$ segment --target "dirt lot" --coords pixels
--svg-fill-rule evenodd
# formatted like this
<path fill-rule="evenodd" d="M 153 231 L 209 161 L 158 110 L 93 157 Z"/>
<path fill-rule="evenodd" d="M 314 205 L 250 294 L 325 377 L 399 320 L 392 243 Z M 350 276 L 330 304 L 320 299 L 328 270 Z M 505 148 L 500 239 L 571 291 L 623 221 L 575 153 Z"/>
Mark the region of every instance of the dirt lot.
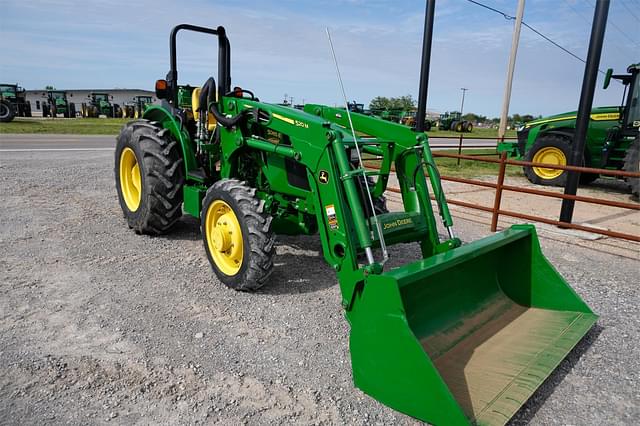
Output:
<path fill-rule="evenodd" d="M 112 153 L 106 152 L 1 153 L 0 161 L 1 200 L 3 208 L 0 230 L 0 424 L 203 423 L 238 424 L 416 424 L 414 420 L 385 407 L 353 387 L 347 343 L 348 327 L 343 317 L 335 274 L 321 259 L 318 238 L 280 238 L 276 267 L 271 284 L 255 295 L 226 290 L 213 276 L 202 247 L 197 221 L 185 217 L 169 236 L 154 238 L 134 235 L 124 223 L 113 188 Z M 603 249 L 607 240 L 592 242 L 569 235 L 542 231 L 542 244 L 546 255 L 602 319 L 512 421 L 516 424 L 638 424 L 640 420 L 640 320 L 638 316 L 640 264 L 637 245 L 616 246 L 618 251 Z M 486 218 L 456 209 L 458 234 L 467 242 L 487 234 Z M 415 257 L 416 246 L 397 246 L 391 256 Z"/>

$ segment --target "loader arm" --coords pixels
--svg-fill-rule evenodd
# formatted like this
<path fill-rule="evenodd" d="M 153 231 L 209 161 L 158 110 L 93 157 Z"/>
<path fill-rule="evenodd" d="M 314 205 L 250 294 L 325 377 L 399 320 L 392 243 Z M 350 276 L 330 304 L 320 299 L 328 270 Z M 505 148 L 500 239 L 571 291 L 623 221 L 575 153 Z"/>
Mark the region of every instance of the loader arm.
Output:
<path fill-rule="evenodd" d="M 350 309 L 356 289 L 361 286 L 366 275 L 383 272 L 381 262 L 360 265 L 359 261 L 364 249 L 380 246 L 380 239 L 370 218 L 365 215 L 366 198 L 359 195 L 356 180 L 364 174 L 378 178 L 373 194 L 384 192 L 393 165 L 401 183 L 406 213 L 383 214 L 380 218 L 384 231 L 382 237 L 393 242 L 419 241 L 424 256 L 433 255 L 443 247 L 439 239 L 429 196 L 427 183 L 421 167 L 425 161 L 433 162 L 425 138 L 410 131 L 391 138 L 359 138 L 358 142 L 364 151 L 381 157 L 381 168 L 377 171 L 363 171 L 350 162 L 349 151 L 355 148 L 353 137 L 340 123 L 333 123 L 321 116 L 282 106 L 263 103 L 248 99 L 229 98 L 222 101 L 227 115 L 247 114 L 248 119 L 245 125 L 221 130 L 221 143 L 222 157 L 227 160 L 221 165 L 221 176 L 225 178 L 236 177 L 238 162 L 248 149 L 262 151 L 265 159 L 262 165 L 262 171 L 270 189 L 279 188 L 281 193 L 292 196 L 300 196 L 300 191 L 282 184 L 280 177 L 284 175 L 272 157 L 285 157 L 302 165 L 307 170 L 308 190 L 305 194 L 304 205 L 315 214 L 325 259 L 337 272 L 343 296 L 342 305 Z M 286 143 L 275 143 L 264 137 L 257 136 L 256 126 L 286 137 Z M 379 135 L 393 137 L 395 123 L 382 122 Z M 273 197 L 265 191 L 261 195 L 268 203 L 273 203 Z M 451 247 L 459 245 L 458 240 L 446 243 Z"/>

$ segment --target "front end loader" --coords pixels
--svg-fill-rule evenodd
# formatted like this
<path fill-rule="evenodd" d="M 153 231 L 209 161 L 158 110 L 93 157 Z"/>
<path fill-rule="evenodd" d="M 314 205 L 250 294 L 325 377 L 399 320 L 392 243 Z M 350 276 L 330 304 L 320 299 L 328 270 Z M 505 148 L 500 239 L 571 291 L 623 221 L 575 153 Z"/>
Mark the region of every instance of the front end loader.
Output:
<path fill-rule="evenodd" d="M 155 235 L 168 232 L 184 213 L 200 219 L 204 248 L 216 277 L 228 287 L 249 292 L 267 284 L 274 265 L 276 234 L 319 234 L 325 260 L 337 273 L 345 316 L 350 325 L 350 350 L 355 385 L 377 400 L 408 415 L 438 425 L 505 424 L 593 325 L 598 318 L 543 256 L 533 225 L 517 225 L 484 239 L 464 245 L 453 233 L 453 223 L 426 135 L 409 127 L 342 109 L 307 103 L 303 110 L 262 102 L 250 91 L 230 85 L 230 44 L 223 26 L 212 29 L 183 24 L 173 28 L 170 37 L 170 69 L 166 79 L 156 81 L 156 94 L 164 105 L 147 107 L 141 119 L 125 124 L 116 142 L 115 177 L 119 201 L 129 227 L 138 233 Z M 218 37 L 218 75 L 198 87 L 179 84 L 176 60 L 176 34 L 185 29 Z M 403 211 L 388 212 L 384 206 L 384 193 L 393 170 L 401 187 Z M 402 250 L 388 250 L 399 243 L 414 243 L 421 259 L 392 268 L 386 263 L 390 256 L 402 256 Z M 366 153 L 379 159 L 379 170 L 366 170 L 358 158 Z M 447 236 L 440 238 L 431 194 Z"/>

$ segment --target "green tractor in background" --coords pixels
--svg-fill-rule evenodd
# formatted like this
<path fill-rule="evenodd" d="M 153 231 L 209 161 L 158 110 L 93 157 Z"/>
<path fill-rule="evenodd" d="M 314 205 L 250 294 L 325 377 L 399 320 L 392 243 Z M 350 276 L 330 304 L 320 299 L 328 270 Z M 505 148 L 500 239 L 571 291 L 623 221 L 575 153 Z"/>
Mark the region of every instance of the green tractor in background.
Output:
<path fill-rule="evenodd" d="M 131 102 L 129 102 L 121 106 L 120 111 L 120 116 L 123 118 L 134 118 L 136 119 L 141 118 L 144 112 L 147 107 L 153 104 L 153 98 L 150 96 L 142 96 L 138 95 L 133 97 Z"/>
<path fill-rule="evenodd" d="M 342 297 L 340 302 L 350 326 L 349 346 L 355 386 L 388 406 L 437 425 L 505 424 L 519 409 L 596 322 L 596 316 L 542 254 L 534 226 L 517 225 L 466 245 L 454 234 L 453 223 L 426 134 L 400 124 L 339 108 L 306 103 L 303 110 L 260 101 L 251 91 L 231 85 L 230 44 L 223 26 L 215 29 L 180 24 L 170 34 L 170 70 L 165 79 L 156 81 L 156 95 L 164 104 L 147 107 L 141 119 L 126 123 L 116 141 L 114 170 L 117 195 L 127 226 L 137 233 L 155 235 L 169 232 L 184 213 L 199 219 L 204 250 L 218 281 L 235 290 L 254 291 L 275 277 L 276 234 L 318 235 L 325 261 L 336 272 Z M 180 29 L 213 35 L 218 38 L 218 75 L 198 87 L 178 83 L 176 39 Z M 393 213 L 383 207 L 384 193 L 392 173 L 396 175 L 403 201 Z M 365 153 L 379 158 L 378 170 L 366 170 L 361 155 Z M 440 237 L 434 205 L 438 208 L 445 237 Z M 280 268 L 280 279 L 287 274 L 286 264 Z M 391 251 L 387 247 L 407 243 Z"/>
<path fill-rule="evenodd" d="M 440 115 L 438 125 L 438 129 L 446 131 L 446 130 L 458 132 L 460 133 L 465 132 L 472 132 L 473 128 L 473 124 L 469 121 L 462 119 L 460 112 L 455 111 L 451 112 L 446 112 Z"/>
<path fill-rule="evenodd" d="M 640 144 L 638 135 L 640 124 L 640 63 L 628 66 L 627 74 L 613 75 L 611 68 L 607 72 L 604 84 L 604 90 L 608 87 L 612 78 L 618 80 L 625 86 L 622 106 L 597 107 L 592 109 L 586 140 L 583 165 L 587 167 L 638 172 Z M 577 112 L 572 112 L 550 116 L 528 122 L 518 129 L 517 142 L 503 142 L 498 145 L 498 152 L 506 151 L 511 157 L 533 162 L 560 165 L 566 165 L 571 155 L 576 122 Z M 567 171 L 548 168 L 524 166 L 524 172 L 529 181 L 535 184 L 557 186 L 565 186 Z M 640 183 L 638 178 L 627 178 L 633 194 L 638 196 Z M 588 184 L 599 178 L 598 174 L 581 173 L 581 183 Z"/>
<path fill-rule="evenodd" d="M 47 90 L 46 99 L 42 104 L 42 109 L 43 117 L 49 117 L 56 118 L 59 114 L 63 114 L 63 117 L 68 118 L 76 118 L 76 111 L 75 104 L 69 101 L 67 95 L 67 91 Z"/>
<path fill-rule="evenodd" d="M 32 117 L 30 102 L 26 100 L 26 90 L 15 84 L 0 84 L 0 122 L 10 122 L 16 117 Z"/>
<path fill-rule="evenodd" d="M 109 118 L 117 117 L 121 116 L 121 112 L 120 107 L 116 104 L 111 104 L 110 100 L 114 98 L 107 93 L 91 93 L 88 97 L 90 102 L 82 103 L 82 117 L 89 118 L 97 118 L 102 115 L 103 115 Z"/>

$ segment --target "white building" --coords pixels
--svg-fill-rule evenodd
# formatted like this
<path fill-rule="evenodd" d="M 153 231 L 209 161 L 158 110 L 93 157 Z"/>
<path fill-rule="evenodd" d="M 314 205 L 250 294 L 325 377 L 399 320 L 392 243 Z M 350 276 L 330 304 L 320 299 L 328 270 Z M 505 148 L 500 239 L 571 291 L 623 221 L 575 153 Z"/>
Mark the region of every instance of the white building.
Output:
<path fill-rule="evenodd" d="M 67 92 L 67 98 L 70 103 L 74 103 L 76 111 L 80 113 L 82 103 L 88 103 L 91 93 L 106 93 L 110 95 L 110 102 L 113 104 L 122 105 L 132 101 L 134 96 L 151 96 L 154 104 L 160 104 L 160 102 L 155 96 L 155 92 L 141 89 L 55 89 Z M 26 99 L 31 103 L 32 116 L 42 116 L 42 104 L 47 100 L 47 89 L 39 90 L 26 90 Z"/>

